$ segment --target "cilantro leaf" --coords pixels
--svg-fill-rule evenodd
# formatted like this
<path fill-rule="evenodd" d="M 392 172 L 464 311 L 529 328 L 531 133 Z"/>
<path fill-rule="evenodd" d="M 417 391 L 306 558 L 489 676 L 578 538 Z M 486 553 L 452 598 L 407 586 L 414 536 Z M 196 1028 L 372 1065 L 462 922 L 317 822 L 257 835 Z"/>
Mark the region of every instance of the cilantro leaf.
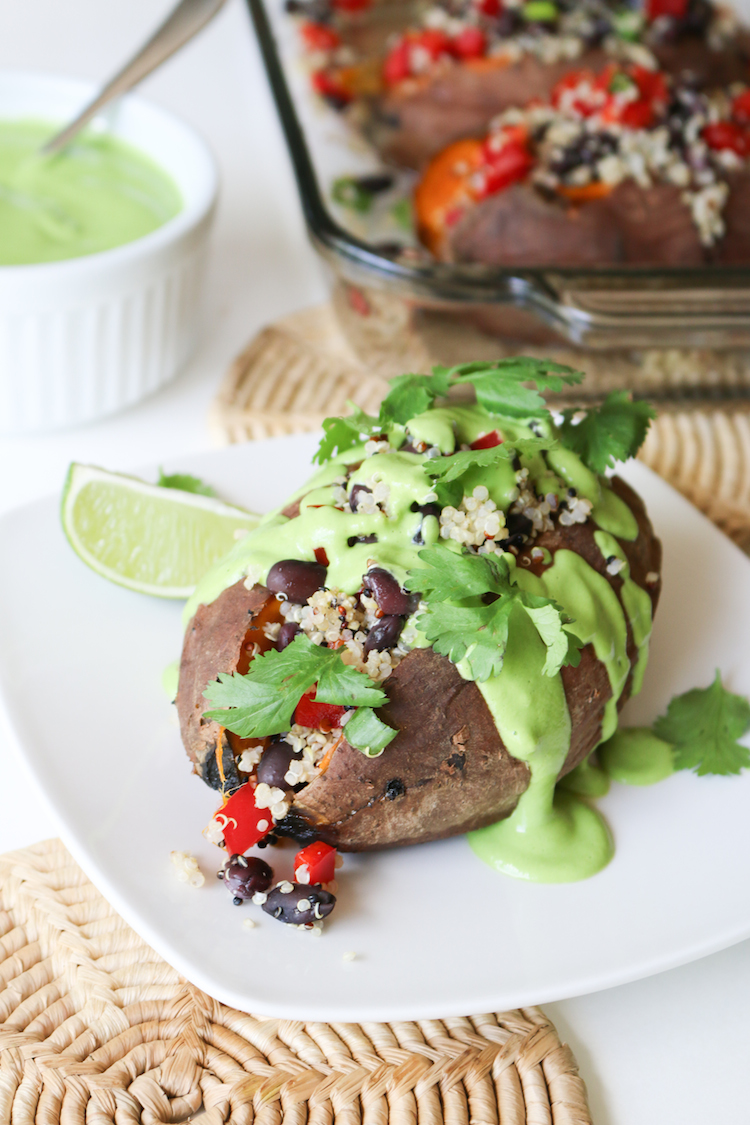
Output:
<path fill-rule="evenodd" d="M 199 478 L 190 474 L 165 474 L 160 466 L 159 473 L 158 486 L 210 497 L 214 497 L 217 495 L 214 489 Z"/>
<path fill-rule="evenodd" d="M 260 738 L 280 733 L 291 726 L 293 713 L 302 695 L 318 682 L 317 701 L 349 706 L 380 706 L 388 698 L 381 689 L 375 687 L 368 676 L 344 664 L 338 651 L 315 646 L 305 635 L 298 635 L 284 651 L 271 650 L 254 658 L 246 675 L 220 673 L 218 679 L 208 684 L 203 696 L 218 708 L 205 712 L 204 717 L 214 720 L 243 738 L 252 737 Z"/>
<path fill-rule="evenodd" d="M 433 404 L 436 398 L 446 396 L 450 383 L 448 369 L 435 367 L 432 375 L 420 375 L 410 374 L 398 376 L 389 380 L 391 389 L 381 404 L 379 420 L 385 424 L 389 422 L 404 425 L 412 418 L 427 411 Z"/>
<path fill-rule="evenodd" d="M 459 479 L 470 469 L 480 467 L 488 467 L 502 460 L 510 460 L 518 453 L 532 453 L 553 448 L 557 445 L 557 441 L 535 438 L 517 438 L 487 449 L 459 451 L 447 457 L 437 458 L 425 462 L 423 468 L 429 476 L 446 484 Z"/>
<path fill-rule="evenodd" d="M 427 548 L 418 554 L 426 566 L 408 573 L 406 583 L 408 589 L 420 592 L 428 607 L 416 621 L 435 650 L 455 663 L 466 659 L 472 678 L 481 682 L 501 671 L 507 644 L 511 613 L 516 606 L 528 614 L 547 650 L 543 674 L 553 677 L 564 664 L 578 665 L 582 643 L 567 627 L 572 621 L 554 600 L 528 593 L 517 586 L 506 559 L 496 555 L 476 555 L 466 551 L 460 554 L 441 548 Z"/>
<path fill-rule="evenodd" d="M 515 356 L 488 363 L 476 362 L 456 366 L 448 371 L 448 378 L 457 384 L 470 383 L 474 385 L 477 400 L 488 412 L 513 417 L 539 417 L 549 414 L 544 400 L 539 392 L 543 390 L 558 392 L 565 386 L 577 385 L 584 379 L 583 373 L 572 368 L 549 360 L 539 360 L 531 357 Z M 523 385 L 530 382 L 534 384 L 536 390 Z"/>
<path fill-rule="evenodd" d="M 337 453 L 343 452 L 359 444 L 364 436 L 380 432 L 382 428 L 378 419 L 369 415 L 351 403 L 347 403 L 353 413 L 343 417 L 331 417 L 324 420 L 322 425 L 324 436 L 312 460 L 322 465 L 329 460 Z"/>
<path fill-rule="evenodd" d="M 588 410 L 582 420 L 575 425 L 573 418 L 578 412 L 571 409 L 564 410 L 560 431 L 563 444 L 581 457 L 585 464 L 595 472 L 602 474 L 618 460 L 624 461 L 634 456 L 642 445 L 651 422 L 656 416 L 655 410 L 646 402 L 632 401 L 629 392 L 621 390 L 611 392 L 600 407 Z"/>
<path fill-rule="evenodd" d="M 750 702 L 745 698 L 727 691 L 722 685 L 720 673 L 717 669 L 715 680 L 706 689 L 694 689 L 672 699 L 665 715 L 656 720 L 652 729 L 657 736 L 673 745 L 675 769 L 693 769 L 698 775 L 715 774 L 726 775 L 739 773 L 741 769 L 750 765 L 750 751 L 736 741 L 750 729 Z"/>
<path fill-rule="evenodd" d="M 454 664 L 465 658 L 473 679 L 482 682 L 499 673 L 502 668 L 508 639 L 509 621 L 514 602 L 512 598 L 500 599 L 488 606 L 458 607 L 448 603 L 432 606 L 416 620 L 435 651 L 448 657 Z"/>
<path fill-rule="evenodd" d="M 359 707 L 344 728 L 345 736 L 350 745 L 359 750 L 368 757 L 378 757 L 389 743 L 395 738 L 398 732 L 382 721 L 371 708 Z"/>

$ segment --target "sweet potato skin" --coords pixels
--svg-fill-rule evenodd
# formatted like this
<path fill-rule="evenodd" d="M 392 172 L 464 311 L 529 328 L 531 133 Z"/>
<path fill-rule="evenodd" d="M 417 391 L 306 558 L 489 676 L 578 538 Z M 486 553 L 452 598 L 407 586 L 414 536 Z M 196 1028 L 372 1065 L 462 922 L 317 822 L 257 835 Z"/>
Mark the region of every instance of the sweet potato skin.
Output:
<path fill-rule="evenodd" d="M 335 751 L 327 771 L 296 795 L 292 812 L 295 824 L 342 850 L 366 851 L 442 838 L 489 824 L 510 815 L 529 782 L 528 766 L 508 754 L 477 685 L 461 678 L 453 663 L 428 648 L 409 652 L 385 683 L 389 702 L 377 713 L 400 732 L 381 757 L 370 760 L 345 742 Z M 205 781 L 221 735 L 223 749 L 229 749 L 219 725 L 203 719 L 205 685 L 221 671 L 235 671 L 249 627 L 269 603 L 269 591 L 258 585 L 248 591 L 241 580 L 208 606 L 200 606 L 186 632 L 177 704 L 185 748 Z M 561 670 L 572 726 L 571 748 L 559 776 L 569 772 L 588 755 L 600 738 L 604 706 L 612 695 L 605 668 L 589 646 L 585 647 L 579 667 Z M 640 532 L 635 542 L 622 542 L 635 581 L 644 586 L 648 572 L 660 573 L 661 551 L 639 497 L 615 477 L 615 489 L 635 513 Z M 538 537 L 534 544 L 552 552 L 564 548 L 576 551 L 619 592 L 623 580 L 606 572 L 606 564 L 593 538 L 593 528 L 588 524 L 557 528 Z M 648 586 L 655 609 L 660 584 Z M 632 661 L 636 648 L 629 633 L 628 650 Z M 630 692 L 629 682 L 618 705 L 622 707 Z"/>

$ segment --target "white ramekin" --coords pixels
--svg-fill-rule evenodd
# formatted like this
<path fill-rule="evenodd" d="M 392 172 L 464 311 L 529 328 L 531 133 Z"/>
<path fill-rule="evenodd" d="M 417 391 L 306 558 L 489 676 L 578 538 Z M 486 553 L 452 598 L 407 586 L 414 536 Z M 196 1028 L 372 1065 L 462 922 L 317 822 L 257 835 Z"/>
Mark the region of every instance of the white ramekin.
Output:
<path fill-rule="evenodd" d="M 88 422 L 131 405 L 169 381 L 190 356 L 195 346 L 199 298 L 210 225 L 217 193 L 217 170 L 209 149 L 193 131 L 171 115 L 131 95 L 110 108 L 96 122 L 148 155 L 173 178 L 184 200 L 180 213 L 157 230 L 126 245 L 88 256 L 45 264 L 0 267 L 0 432 L 8 434 L 70 426 Z M 43 75 L 7 72 L 0 74 L 0 120 L 30 118 L 65 122 L 90 98 L 96 88 L 87 82 Z"/>

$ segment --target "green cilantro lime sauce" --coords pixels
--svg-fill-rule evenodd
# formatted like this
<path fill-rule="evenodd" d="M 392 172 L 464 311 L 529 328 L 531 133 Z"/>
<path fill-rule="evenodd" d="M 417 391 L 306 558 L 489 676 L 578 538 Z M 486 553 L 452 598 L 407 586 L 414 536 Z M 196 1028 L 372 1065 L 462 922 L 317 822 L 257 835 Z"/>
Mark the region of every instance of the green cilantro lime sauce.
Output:
<path fill-rule="evenodd" d="M 268 514 L 198 586 L 185 611 L 186 623 L 200 604 L 209 603 L 238 580 L 263 583 L 272 565 L 286 557 L 313 561 L 316 548 L 324 548 L 330 561 L 326 584 L 352 594 L 360 589 L 363 575 L 373 563 L 388 569 L 403 583 L 409 570 L 420 568 L 419 551 L 436 543 L 446 550 L 460 551 L 456 542 L 439 538 L 439 522 L 434 516 L 422 517 L 416 506 L 434 502 L 433 485 L 423 469 L 428 455 L 394 450 L 367 455 L 362 443 L 327 462 L 288 502 L 299 501 L 299 515 L 290 520 L 280 509 Z M 509 819 L 469 835 L 475 853 L 496 869 L 530 881 L 559 882 L 585 878 L 604 867 L 612 856 L 612 841 L 602 818 L 576 795 L 603 792 L 607 779 L 591 765 L 578 766 L 565 791 L 555 785 L 570 748 L 571 724 L 561 675 L 543 676 L 546 649 L 527 613 L 514 609 L 502 671 L 478 685 L 509 753 L 529 765 L 530 782 Z M 576 553 L 562 549 L 544 555 L 545 569 L 539 577 L 520 567 L 516 571 L 518 585 L 532 593 L 554 598 L 575 622 L 573 629 L 605 665 L 612 690 L 604 715 L 602 738 L 610 738 L 617 726 L 617 704 L 629 675 L 626 613 L 638 648 L 645 653 L 650 632 L 650 600 L 625 574 L 624 591 L 629 582 L 625 611 L 609 582 Z M 639 530 L 626 504 L 572 452 L 559 448 L 519 456 L 538 496 L 553 492 L 562 499 L 571 488 L 594 505 L 600 550 L 623 557 L 614 535 L 633 539 Z M 532 426 L 488 414 L 479 405 L 432 409 L 407 423 L 409 441 L 450 453 L 497 427 L 511 446 L 514 438 L 553 437 L 544 423 Z M 490 467 L 470 470 L 461 480 L 464 494 L 483 484 L 499 508 L 506 512 L 518 495 L 513 462 L 503 460 Z M 384 511 L 352 512 L 343 502 L 341 481 L 350 466 L 345 488 L 349 495 L 355 484 L 387 486 Z M 376 535 L 377 542 L 361 543 L 357 539 Z M 464 662 L 456 667 L 465 678 L 469 673 Z"/>
<path fill-rule="evenodd" d="M 590 876 L 607 864 L 612 854 L 612 843 L 606 826 L 597 812 L 578 802 L 572 794 L 560 794 L 555 800 L 555 784 L 570 747 L 571 725 L 561 675 L 543 676 L 546 651 L 529 617 L 521 609 L 513 612 L 503 667 L 499 674 L 478 686 L 510 755 L 529 764 L 530 782 L 509 819 L 468 834 L 469 841 L 476 854 L 492 867 L 515 877 L 542 882 L 569 882 Z M 466 669 L 459 664 L 459 671 L 465 675 Z"/>
<path fill-rule="evenodd" d="M 183 204 L 178 190 L 169 176 L 141 152 L 111 135 L 82 134 L 56 156 L 40 156 L 39 149 L 60 126 L 37 121 L 0 122 L 0 265 L 34 264 L 84 256 L 126 244 L 155 230 L 177 214 Z"/>
<path fill-rule="evenodd" d="M 571 792 L 583 797 L 594 798 L 604 796 L 609 791 L 610 781 L 608 774 L 596 764 L 592 763 L 589 756 L 558 782 L 558 788 Z"/>
<path fill-rule="evenodd" d="M 598 747 L 597 754 L 602 767 L 613 780 L 631 785 L 644 786 L 653 784 L 670 776 L 674 771 L 673 749 L 670 744 L 654 735 L 649 728 L 625 728 L 615 733 L 609 740 Z"/>
<path fill-rule="evenodd" d="M 627 615 L 634 641 L 638 649 L 638 656 L 634 667 L 631 688 L 631 695 L 638 694 L 641 689 L 648 660 L 649 643 L 652 630 L 652 606 L 650 594 L 631 579 L 629 566 L 624 552 L 615 538 L 607 532 L 596 531 L 593 538 L 606 560 L 614 556 L 625 564 L 618 573 L 623 582 L 620 596 Z"/>

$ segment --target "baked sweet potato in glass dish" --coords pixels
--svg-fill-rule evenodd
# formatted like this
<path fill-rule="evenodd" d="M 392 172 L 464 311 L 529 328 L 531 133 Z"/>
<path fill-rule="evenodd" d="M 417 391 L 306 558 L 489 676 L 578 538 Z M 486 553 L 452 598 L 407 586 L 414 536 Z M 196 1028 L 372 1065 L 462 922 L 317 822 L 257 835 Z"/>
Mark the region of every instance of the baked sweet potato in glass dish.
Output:
<path fill-rule="evenodd" d="M 300 16 L 300 37 L 304 52 L 312 62 L 312 88 L 338 110 L 355 102 L 368 108 L 361 121 L 384 158 L 398 165 L 418 169 L 450 142 L 484 133 L 495 115 L 535 99 L 547 100 L 556 84 L 574 69 L 600 70 L 610 61 L 660 70 L 695 89 L 710 89 L 750 79 L 750 37 L 729 8 L 704 0 L 649 0 L 642 4 L 620 4 L 597 0 L 458 0 L 422 5 L 379 3 L 356 4 L 300 0 L 287 7 Z"/>
<path fill-rule="evenodd" d="M 540 392 L 575 386 L 583 376 L 560 364 L 518 357 L 491 364 L 474 363 L 394 380 L 376 418 L 361 413 L 326 421 L 315 474 L 284 507 L 266 516 L 200 584 L 188 605 L 177 704 L 184 745 L 198 775 L 222 797 L 210 833 L 233 856 L 226 870 L 229 888 L 252 880 L 237 856 L 289 836 L 304 847 L 294 866 L 323 891 L 335 851 L 367 851 L 469 833 L 474 849 L 496 867 L 525 878 L 559 881 L 589 876 L 609 861 L 613 844 L 600 814 L 574 794 L 602 777 L 590 757 L 617 729 L 619 709 L 641 686 L 660 583 L 661 550 L 639 497 L 620 479 L 604 474 L 614 460 L 634 455 L 647 430 L 652 410 L 617 393 L 598 409 L 552 417 Z M 273 899 L 275 916 L 301 924 L 299 914 Z M 453 395 L 473 385 L 477 401 L 457 404 Z M 311 906 L 321 918 L 333 904 L 317 898 Z M 303 878 L 283 892 L 299 896 Z"/>
<path fill-rule="evenodd" d="M 501 114 L 486 137 L 452 143 L 429 163 L 415 190 L 416 221 L 421 239 L 440 260 L 515 267 L 543 265 L 553 259 L 562 267 L 642 266 L 670 268 L 736 264 L 750 260 L 750 169 L 750 89 L 743 85 L 709 95 L 670 81 L 666 75 L 636 67 L 611 64 L 598 73 L 581 71 L 571 74 L 554 89 L 551 100 Z"/>

